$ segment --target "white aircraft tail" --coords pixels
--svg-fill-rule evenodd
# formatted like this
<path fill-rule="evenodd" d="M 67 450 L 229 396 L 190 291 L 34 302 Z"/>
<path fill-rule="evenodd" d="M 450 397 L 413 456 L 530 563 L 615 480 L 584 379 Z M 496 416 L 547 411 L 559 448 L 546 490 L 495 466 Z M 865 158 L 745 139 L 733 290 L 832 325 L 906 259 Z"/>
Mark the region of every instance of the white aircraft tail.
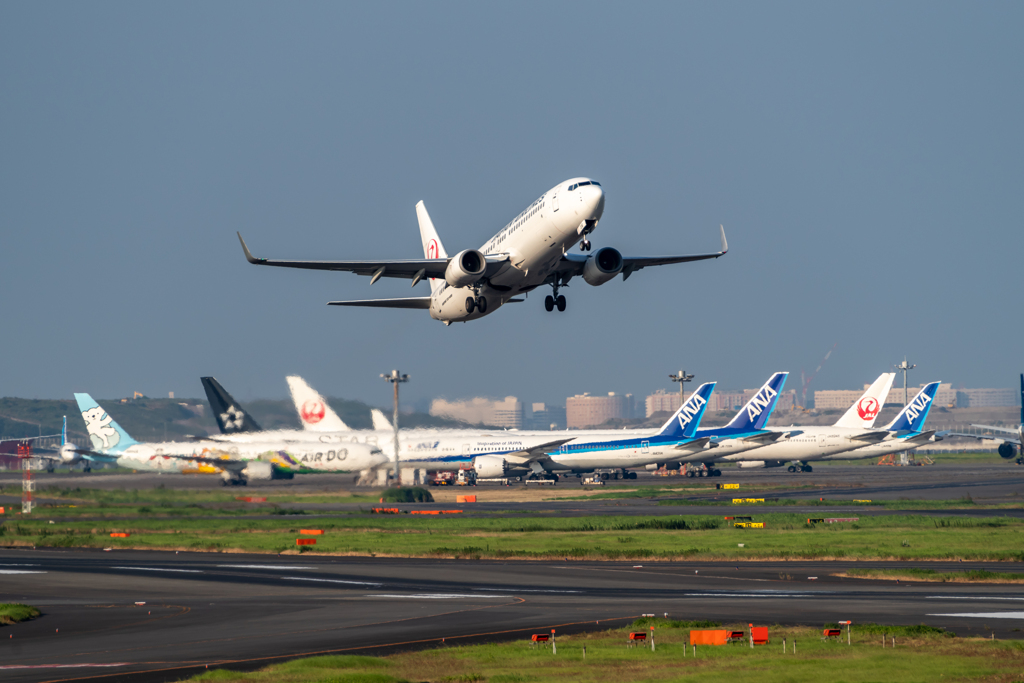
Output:
<path fill-rule="evenodd" d="M 312 431 L 325 432 L 352 431 L 332 409 L 323 397 L 299 376 L 287 376 L 287 380 L 293 401 L 304 429 Z"/>
<path fill-rule="evenodd" d="M 373 428 L 376 431 L 393 431 L 393 426 L 381 410 L 374 408 L 371 409 L 371 413 Z"/>
<path fill-rule="evenodd" d="M 416 209 L 424 255 L 428 259 L 442 259 L 448 256 L 422 200 L 416 204 Z M 443 280 L 431 278 L 430 282 L 432 294 L 445 284 Z"/>
<path fill-rule="evenodd" d="M 838 427 L 851 428 L 863 428 L 868 429 L 873 428 L 876 419 L 880 413 L 895 377 L 895 373 L 883 373 L 847 411 L 834 425 Z"/>

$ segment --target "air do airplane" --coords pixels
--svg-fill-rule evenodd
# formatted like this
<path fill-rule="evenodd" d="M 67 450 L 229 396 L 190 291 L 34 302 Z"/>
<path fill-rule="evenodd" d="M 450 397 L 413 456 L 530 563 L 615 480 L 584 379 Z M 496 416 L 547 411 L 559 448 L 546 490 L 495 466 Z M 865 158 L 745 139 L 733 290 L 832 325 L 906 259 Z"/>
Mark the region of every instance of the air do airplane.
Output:
<path fill-rule="evenodd" d="M 351 261 L 301 261 L 258 258 L 253 256 L 239 233 L 239 238 L 246 258 L 251 264 L 306 269 L 344 271 L 371 277 L 371 285 L 383 277 L 410 279 L 413 287 L 425 279 L 430 281 L 431 296 L 368 300 L 330 301 L 328 305 L 417 309 L 428 310 L 431 317 L 446 324 L 474 320 L 493 312 L 506 303 L 523 301 L 519 296 L 542 286 L 551 286 L 552 292 L 544 298 L 546 311 L 565 311 L 567 298 L 558 291 L 577 275 L 591 286 L 599 286 L 621 274 L 625 281 L 636 271 L 646 267 L 717 258 L 727 253 L 728 247 L 723 227 L 721 231 L 721 251 L 694 255 L 644 257 L 624 256 L 613 247 L 604 247 L 589 255 L 568 253 L 579 242 L 583 251 L 591 251 L 589 236 L 596 228 L 603 214 L 606 197 L 600 183 L 588 178 L 574 178 L 563 182 L 543 194 L 478 249 L 464 249 L 449 258 L 422 200 L 415 205 L 425 259 Z"/>

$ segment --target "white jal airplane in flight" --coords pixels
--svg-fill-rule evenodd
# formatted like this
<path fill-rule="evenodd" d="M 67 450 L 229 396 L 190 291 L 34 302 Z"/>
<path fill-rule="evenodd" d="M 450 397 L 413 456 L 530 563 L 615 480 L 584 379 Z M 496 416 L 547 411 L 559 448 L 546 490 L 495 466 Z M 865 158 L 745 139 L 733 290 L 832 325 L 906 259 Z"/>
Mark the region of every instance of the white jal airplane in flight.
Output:
<path fill-rule="evenodd" d="M 427 309 L 431 317 L 448 325 L 480 318 L 507 303 L 524 301 L 517 297 L 543 285 L 551 286 L 553 292 L 545 298 L 545 310 L 566 310 L 566 298 L 558 291 L 578 275 L 591 286 L 600 286 L 621 273 L 624 281 L 634 272 L 646 267 L 717 258 L 725 254 L 729 248 L 721 227 L 721 251 L 691 255 L 640 257 L 624 256 L 613 247 L 604 247 L 589 255 L 567 253 L 578 242 L 584 252 L 592 250 L 589 235 L 596 228 L 603 213 L 605 198 L 601 184 L 589 178 L 573 178 L 559 184 L 539 197 L 479 249 L 467 249 L 449 257 L 421 200 L 416 208 L 425 259 L 353 261 L 302 261 L 255 258 L 238 234 L 246 259 L 253 264 L 307 269 L 345 271 L 371 277 L 371 285 L 383 277 L 410 279 L 413 286 L 425 279 L 430 280 L 431 296 L 371 300 L 333 301 L 328 305 L 396 308 Z"/>

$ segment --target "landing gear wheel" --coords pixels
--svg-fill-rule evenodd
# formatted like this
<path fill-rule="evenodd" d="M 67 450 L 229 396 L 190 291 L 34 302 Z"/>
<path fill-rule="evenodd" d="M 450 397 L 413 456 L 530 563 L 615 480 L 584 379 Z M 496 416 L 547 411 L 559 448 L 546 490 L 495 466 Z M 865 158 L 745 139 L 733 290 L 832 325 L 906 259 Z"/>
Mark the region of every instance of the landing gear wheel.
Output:
<path fill-rule="evenodd" d="M 714 469 L 712 472 L 712 476 L 715 477 L 720 477 L 721 475 L 721 471 L 717 469 Z"/>
<path fill-rule="evenodd" d="M 581 251 L 590 251 L 592 246 L 590 241 L 585 239 L 580 243 L 580 247 Z"/>
<path fill-rule="evenodd" d="M 609 478 L 609 474 L 607 473 L 601 473 L 600 476 L 602 480 L 607 481 Z"/>
<path fill-rule="evenodd" d="M 628 474 L 628 478 L 631 479 L 637 479 L 637 473 L 635 472 L 629 472 Z"/>
<path fill-rule="evenodd" d="M 811 465 L 802 465 L 801 467 L 801 471 L 809 473 L 813 472 L 813 469 Z"/>
<path fill-rule="evenodd" d="M 703 469 L 702 469 L 698 471 L 698 476 L 701 477 L 706 477 L 709 475 L 708 474 L 707 470 Z"/>
<path fill-rule="evenodd" d="M 474 298 L 468 296 L 465 303 L 465 307 L 468 314 L 472 314 L 476 306 L 476 302 Z"/>
<path fill-rule="evenodd" d="M 481 314 L 486 313 L 487 309 L 487 299 L 484 297 L 480 297 L 476 302 L 477 309 Z"/>
<path fill-rule="evenodd" d="M 555 299 L 551 295 L 547 295 L 545 299 L 544 303 L 546 311 L 550 312 L 554 310 L 555 304 Z"/>
<path fill-rule="evenodd" d="M 555 300 L 555 304 L 559 312 L 564 312 L 566 308 L 566 300 L 564 295 L 559 295 Z"/>
<path fill-rule="evenodd" d="M 795 466 L 791 465 L 786 469 L 791 473 L 795 473 L 797 470 Z"/>
<path fill-rule="evenodd" d="M 92 472 L 91 471 L 91 467 L 87 466 L 83 468 L 83 472 L 88 473 Z"/>

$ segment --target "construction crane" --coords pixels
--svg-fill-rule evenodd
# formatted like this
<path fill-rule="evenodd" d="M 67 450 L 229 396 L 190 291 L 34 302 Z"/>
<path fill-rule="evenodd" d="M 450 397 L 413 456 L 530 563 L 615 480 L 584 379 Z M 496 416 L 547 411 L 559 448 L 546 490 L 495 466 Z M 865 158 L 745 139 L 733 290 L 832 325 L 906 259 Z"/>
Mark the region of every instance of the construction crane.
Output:
<path fill-rule="evenodd" d="M 830 350 L 826 354 L 815 370 L 810 376 L 805 376 L 804 370 L 801 370 L 801 382 L 802 386 L 801 393 L 801 399 L 802 407 L 806 410 L 807 402 L 807 391 L 810 384 L 816 376 L 837 346 L 838 342 L 836 342 Z"/>

